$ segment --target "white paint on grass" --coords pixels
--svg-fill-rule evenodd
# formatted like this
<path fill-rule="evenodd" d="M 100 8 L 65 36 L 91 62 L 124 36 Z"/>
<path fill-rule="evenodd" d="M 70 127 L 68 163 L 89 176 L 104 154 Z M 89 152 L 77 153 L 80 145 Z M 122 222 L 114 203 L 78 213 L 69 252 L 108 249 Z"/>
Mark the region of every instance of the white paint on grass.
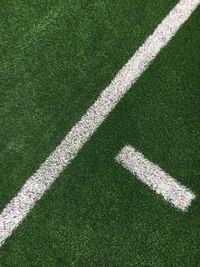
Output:
<path fill-rule="evenodd" d="M 188 19 L 191 14 L 197 7 L 200 2 L 200 0 L 181 0 L 175 7 L 148 38 L 111 82 L 109 86 L 104 90 L 95 102 L 81 119 L 70 131 L 61 143 L 39 168 L 34 175 L 30 177 L 18 193 L 4 209 L 0 215 L 0 246 L 10 236 L 12 232 L 26 216 L 36 203 L 49 188 L 62 171 L 63 171 L 77 154 L 80 149 L 96 130 L 128 90 L 136 81 L 147 68 L 160 51 L 170 40 L 175 34 L 184 22 Z"/>
<path fill-rule="evenodd" d="M 158 166 L 146 159 L 144 157 L 141 153 L 137 151 L 131 146 L 125 146 L 119 153 L 115 159 L 120 163 L 133 174 L 137 176 L 137 178 L 150 187 L 159 194 L 161 194 L 164 198 L 166 200 L 171 203 L 176 207 L 183 211 L 187 211 L 187 209 L 191 203 L 195 196 L 189 189 L 182 185 L 169 175 L 167 174 Z"/>

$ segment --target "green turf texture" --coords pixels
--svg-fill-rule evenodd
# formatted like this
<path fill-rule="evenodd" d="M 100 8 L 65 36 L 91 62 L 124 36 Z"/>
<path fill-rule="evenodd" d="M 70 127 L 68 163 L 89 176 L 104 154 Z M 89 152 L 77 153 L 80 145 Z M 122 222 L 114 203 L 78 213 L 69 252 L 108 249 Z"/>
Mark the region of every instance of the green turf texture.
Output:
<path fill-rule="evenodd" d="M 81 151 L 77 157 L 63 173 L 22 224 L 0 250 L 0 267 L 51 266 L 150 266 L 157 267 L 186 266 L 196 267 L 200 266 L 200 201 L 198 197 L 200 190 L 199 170 L 200 154 L 200 133 L 199 116 L 200 112 L 199 73 L 200 58 L 199 11 L 197 10 L 136 84 L 128 93 Z M 0 137 L 0 188 L 0 208 L 2 209 L 21 187 L 26 180 L 55 148 L 70 129 L 80 118 L 118 71 L 175 4 L 177 1 L 131 1 L 125 0 L 115 4 L 110 1 L 68 1 L 53 2 L 31 1 L 2 2 L 4 9 L 0 24 L 2 58 L 1 56 L 0 116 L 1 120 Z M 194 191 L 197 196 L 188 213 L 184 214 L 171 206 L 114 161 L 116 155 L 125 144 L 133 145 L 149 159 Z"/>

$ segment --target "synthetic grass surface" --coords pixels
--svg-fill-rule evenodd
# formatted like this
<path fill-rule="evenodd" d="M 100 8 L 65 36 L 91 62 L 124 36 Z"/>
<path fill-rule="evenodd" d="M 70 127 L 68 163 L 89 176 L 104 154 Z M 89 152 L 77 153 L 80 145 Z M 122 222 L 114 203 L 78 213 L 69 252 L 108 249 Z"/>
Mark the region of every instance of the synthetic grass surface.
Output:
<path fill-rule="evenodd" d="M 198 195 L 200 186 L 199 174 L 200 146 L 199 134 L 200 130 L 199 119 L 200 110 L 199 75 L 200 58 L 199 53 L 200 38 L 198 28 L 200 19 L 198 9 L 120 103 L 81 151 L 77 157 L 37 205 L 22 224 L 0 250 L 0 262 L 2 267 L 13 266 L 190 266 L 200 266 L 199 205 Z M 115 5 L 107 1 L 98 1 L 92 4 L 73 2 L 59 4 L 61 12 L 43 31 L 37 30 L 35 18 L 30 17 L 30 31 L 22 20 L 21 31 L 8 34 L 4 38 L 4 47 L 5 55 L 2 60 L 1 110 L 2 126 L 0 130 L 1 150 L 0 157 L 1 186 L 0 205 L 1 209 L 14 196 L 29 176 L 33 173 L 87 109 L 127 60 L 175 4 L 175 1 L 154 1 L 153 4 L 146 1 L 124 1 Z M 193 190 L 197 196 L 188 213 L 184 214 L 167 203 L 114 161 L 116 154 L 125 144 L 131 144 L 171 175 Z M 38 17 L 50 12 L 53 7 L 41 5 L 41 10 L 36 4 L 35 9 Z M 13 47 L 12 40 L 20 40 Z M 31 6 L 27 4 L 27 14 Z"/>
<path fill-rule="evenodd" d="M 175 4 L 175 1 L 168 1 L 164 4 L 156 0 L 153 5 L 145 1 L 126 1 L 122 3 L 118 2 L 114 5 L 107 1 L 98 1 L 94 3 L 82 2 L 60 2 L 56 6 L 50 7 L 45 3 L 38 1 L 38 5 L 27 3 L 25 8 L 20 7 L 25 3 L 20 1 L 17 5 L 9 2 L 4 3 L 7 17 L 10 11 L 13 18 L 9 24 L 3 16 L 1 24 L 4 30 L 2 34 L 4 43 L 13 37 L 14 41 L 3 46 L 4 52 L 1 61 L 1 81 L 0 86 L 1 94 L 0 107 L 1 127 L 0 131 L 1 163 L 0 174 L 2 178 L 1 183 L 0 207 L 3 208 L 8 201 L 21 187 L 24 182 L 38 167 L 58 144 L 66 134 L 85 112 L 128 59 Z M 16 41 L 15 27 L 18 27 L 18 43 Z M 40 21 L 35 20 L 35 14 L 40 14 Z M 13 5 L 18 7 L 13 16 Z M 24 12 L 29 19 L 25 20 Z M 29 21 L 30 26 L 25 25 Z M 24 27 L 30 29 L 25 31 Z"/>

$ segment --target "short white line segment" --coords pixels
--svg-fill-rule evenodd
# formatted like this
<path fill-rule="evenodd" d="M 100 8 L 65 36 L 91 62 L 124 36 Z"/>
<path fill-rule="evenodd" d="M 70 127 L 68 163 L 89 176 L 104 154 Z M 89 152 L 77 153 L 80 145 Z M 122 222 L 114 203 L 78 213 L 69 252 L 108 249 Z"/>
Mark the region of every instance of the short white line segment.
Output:
<path fill-rule="evenodd" d="M 159 52 L 171 39 L 182 25 L 190 16 L 200 3 L 200 0 L 181 0 L 147 39 L 141 47 L 136 52 L 118 73 L 107 88 L 105 88 L 94 104 L 89 109 L 86 113 L 74 127 L 69 132 L 61 143 L 31 177 L 27 181 L 15 197 L 6 206 L 0 215 L 0 247 L 14 230 L 26 216 L 36 203 L 49 188 L 59 175 L 75 157 L 81 148 L 92 135 L 124 95 L 137 80 L 140 76 L 148 67 L 155 58 Z"/>
<path fill-rule="evenodd" d="M 171 203 L 176 207 L 183 211 L 187 211 L 188 207 L 190 206 L 191 202 L 195 197 L 194 193 L 182 185 L 169 175 L 167 174 L 158 166 L 146 159 L 144 157 L 141 153 L 137 151 L 131 146 L 125 146 L 119 153 L 116 158 L 117 161 L 122 164 L 122 166 L 129 170 L 133 174 L 137 176 L 137 178 L 147 185 L 159 194 L 161 194 L 164 198 L 166 200 Z"/>

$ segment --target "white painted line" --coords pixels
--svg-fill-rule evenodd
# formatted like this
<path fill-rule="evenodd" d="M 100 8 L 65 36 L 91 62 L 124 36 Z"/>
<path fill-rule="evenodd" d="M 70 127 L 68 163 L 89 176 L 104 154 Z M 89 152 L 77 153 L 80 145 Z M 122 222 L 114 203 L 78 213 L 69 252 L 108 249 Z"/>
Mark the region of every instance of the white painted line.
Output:
<path fill-rule="evenodd" d="M 164 198 L 166 200 L 171 203 L 176 207 L 183 211 L 187 211 L 187 208 L 190 206 L 191 202 L 195 197 L 194 193 L 189 190 L 189 189 L 182 185 L 169 175 L 167 174 L 158 166 L 146 159 L 144 157 L 141 153 L 137 151 L 131 146 L 125 146 L 119 153 L 116 158 L 117 161 L 122 164 L 122 166 L 129 170 L 133 174 L 137 176 L 137 178 L 147 185 L 159 194 L 161 194 Z"/>
<path fill-rule="evenodd" d="M 147 68 L 160 51 L 170 40 L 176 33 L 181 26 L 189 17 L 199 4 L 200 0 L 181 0 L 148 38 L 127 63 L 119 72 L 107 88 L 105 88 L 94 104 L 89 109 L 81 119 L 70 131 L 61 143 L 39 168 L 27 181 L 18 193 L 4 209 L 0 215 L 0 247 L 14 230 L 26 216 L 36 203 L 49 188 L 59 175 L 68 165 L 74 158 L 85 143 L 92 135 L 124 95 L 140 76 Z"/>

